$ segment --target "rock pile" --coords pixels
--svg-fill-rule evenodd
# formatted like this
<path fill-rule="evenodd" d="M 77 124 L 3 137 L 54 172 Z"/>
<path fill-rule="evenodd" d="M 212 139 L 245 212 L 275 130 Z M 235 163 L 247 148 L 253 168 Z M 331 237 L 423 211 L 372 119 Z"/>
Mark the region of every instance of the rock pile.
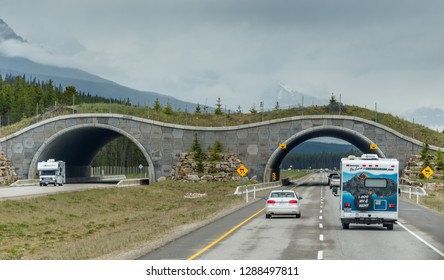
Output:
<path fill-rule="evenodd" d="M 217 161 L 210 160 L 210 154 L 206 152 L 204 161 L 202 162 L 204 171 L 202 174 L 198 174 L 197 169 L 197 163 L 194 159 L 194 152 L 190 152 L 188 153 L 181 153 L 174 170 L 172 172 L 172 178 L 175 180 L 179 180 L 191 182 L 197 182 L 224 181 L 241 180 L 241 177 L 237 173 L 237 168 L 243 163 L 238 158 L 237 154 L 233 153 L 220 153 L 221 159 Z"/>
<path fill-rule="evenodd" d="M 12 164 L 12 163 L 2 151 L 0 153 L 0 185 L 8 184 L 12 184 L 14 182 L 19 179 L 15 171 L 15 167 Z"/>
<path fill-rule="evenodd" d="M 437 168 L 434 164 L 430 164 L 433 166 L 429 166 L 435 171 L 430 178 L 433 179 L 439 179 L 441 182 L 427 183 L 424 184 L 420 181 L 414 180 L 422 177 L 421 173 L 423 168 L 423 163 L 420 155 L 413 155 L 409 160 L 401 174 L 400 179 L 400 184 L 405 185 L 423 187 L 426 189 L 435 190 L 444 189 L 444 182 L 442 182 L 443 175 L 443 172 Z"/>

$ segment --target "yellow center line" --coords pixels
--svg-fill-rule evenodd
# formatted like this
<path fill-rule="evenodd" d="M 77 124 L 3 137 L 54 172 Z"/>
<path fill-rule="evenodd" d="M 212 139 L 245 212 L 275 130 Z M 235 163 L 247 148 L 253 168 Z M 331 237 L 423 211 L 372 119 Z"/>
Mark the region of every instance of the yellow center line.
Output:
<path fill-rule="evenodd" d="M 262 209 L 251 216 L 247 218 L 247 219 L 240 223 L 224 234 L 208 245 L 204 248 L 199 251 L 193 255 L 187 258 L 187 260 L 192 260 L 194 259 L 212 247 L 221 241 L 236 230 L 249 221 L 265 210 L 265 208 L 262 208 Z"/>

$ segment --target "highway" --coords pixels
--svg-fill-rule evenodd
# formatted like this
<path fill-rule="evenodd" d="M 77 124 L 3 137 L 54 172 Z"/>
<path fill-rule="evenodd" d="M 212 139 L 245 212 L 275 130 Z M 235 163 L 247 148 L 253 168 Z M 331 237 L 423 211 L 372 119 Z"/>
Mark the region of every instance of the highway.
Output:
<path fill-rule="evenodd" d="M 343 230 L 339 218 L 339 196 L 334 197 L 326 183 L 326 173 L 315 173 L 301 181 L 297 181 L 294 187 L 299 196 L 303 196 L 302 205 L 302 218 L 287 217 L 266 219 L 263 210 L 265 203 L 264 198 L 259 198 L 237 211 L 171 242 L 139 258 L 147 260 L 181 260 L 185 259 L 208 260 L 379 260 L 444 260 L 444 215 L 437 213 L 416 205 L 400 200 L 399 222 L 391 232 L 380 225 L 362 225 L 352 224 L 348 230 Z"/>
<path fill-rule="evenodd" d="M 339 218 L 339 196 L 333 196 L 327 184 L 326 173 L 315 173 L 295 182 L 293 188 L 302 198 L 302 216 L 299 220 L 292 217 L 275 217 L 267 220 L 263 211 L 265 205 L 264 194 L 254 200 L 250 197 L 250 202 L 238 210 L 185 235 L 138 258 L 150 260 L 183 260 L 187 259 L 206 260 L 315 260 L 319 259 L 330 260 L 444 260 L 444 215 L 400 199 L 399 212 L 399 220 L 393 231 L 388 231 L 380 225 L 351 225 L 349 230 L 343 230 Z M 92 188 L 115 187 L 115 184 L 67 184 L 59 187 L 44 187 L 34 186 L 7 188 L 0 188 L 0 200 L 39 196 L 59 192 L 66 192 Z"/>

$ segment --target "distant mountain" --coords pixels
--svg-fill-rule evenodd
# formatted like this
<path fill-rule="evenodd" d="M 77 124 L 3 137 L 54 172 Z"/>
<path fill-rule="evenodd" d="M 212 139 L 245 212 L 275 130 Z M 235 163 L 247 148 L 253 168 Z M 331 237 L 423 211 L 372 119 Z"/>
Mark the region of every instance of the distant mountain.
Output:
<path fill-rule="evenodd" d="M 146 105 L 153 106 L 156 97 L 162 105 L 166 105 L 168 101 L 174 110 L 180 109 L 184 112 L 185 108 L 193 113 L 197 104 L 180 100 L 173 97 L 153 92 L 135 90 L 78 69 L 53 66 L 40 64 L 32 61 L 26 58 L 18 57 L 8 57 L 0 53 L 0 73 L 4 78 L 7 74 L 24 76 L 28 79 L 32 80 L 34 79 L 44 81 L 52 80 L 56 86 L 60 85 L 64 88 L 68 86 L 75 86 L 78 91 L 89 93 L 93 96 L 97 96 L 122 100 L 129 100 L 132 105 Z M 4 21 L 0 19 L 0 44 L 8 40 L 15 40 L 24 44 L 28 44 L 24 39 L 16 34 Z"/>
<path fill-rule="evenodd" d="M 0 21 L 0 43 L 3 41 L 13 39 L 22 42 L 26 42 L 23 38 L 17 35 L 1 18 Z"/>
<path fill-rule="evenodd" d="M 281 107 L 293 106 L 303 106 L 305 107 L 315 105 L 324 105 L 328 104 L 329 100 L 316 98 L 316 97 L 302 93 L 283 84 L 279 84 L 274 91 L 277 96 L 277 99 Z"/>
<path fill-rule="evenodd" d="M 129 100 L 132 105 L 146 105 L 153 106 L 156 97 L 163 106 L 169 102 L 174 109 L 181 108 L 183 111 L 186 107 L 188 111 L 195 111 L 196 104 L 179 100 L 173 97 L 153 92 L 140 91 L 126 87 L 87 72 L 72 68 L 66 68 L 39 64 L 25 58 L 14 58 L 6 57 L 0 54 L 0 75 L 5 76 L 8 74 L 15 75 L 25 75 L 26 78 L 31 80 L 35 79 L 45 81 L 52 80 L 55 85 L 60 85 L 64 88 L 67 86 L 75 86 L 78 91 L 81 91 L 102 97 L 123 100 Z"/>

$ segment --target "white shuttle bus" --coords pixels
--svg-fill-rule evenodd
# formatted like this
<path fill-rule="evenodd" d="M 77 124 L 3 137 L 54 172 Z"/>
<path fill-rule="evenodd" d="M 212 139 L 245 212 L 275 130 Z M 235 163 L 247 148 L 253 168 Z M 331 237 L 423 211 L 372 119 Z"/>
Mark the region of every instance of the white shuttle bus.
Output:
<path fill-rule="evenodd" d="M 397 159 L 380 158 L 375 154 L 364 154 L 360 157 L 350 156 L 341 160 L 341 180 L 340 184 L 341 192 L 340 217 L 343 229 L 349 229 L 349 225 L 353 223 L 358 224 L 381 224 L 389 230 L 392 230 L 398 219 L 398 200 L 399 188 L 398 184 L 399 174 L 399 163 Z"/>

